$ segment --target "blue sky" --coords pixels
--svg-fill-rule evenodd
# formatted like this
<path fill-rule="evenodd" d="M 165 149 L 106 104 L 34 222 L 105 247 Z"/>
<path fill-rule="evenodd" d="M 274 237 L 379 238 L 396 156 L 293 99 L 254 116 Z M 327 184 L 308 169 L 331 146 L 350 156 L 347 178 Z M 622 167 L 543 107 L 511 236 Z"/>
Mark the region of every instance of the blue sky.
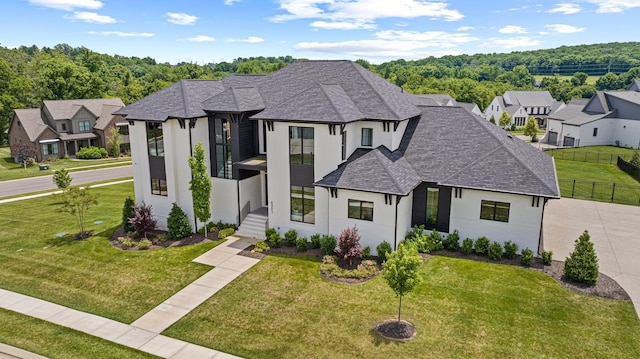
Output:
<path fill-rule="evenodd" d="M 237 57 L 290 55 L 297 58 L 324 59 L 364 59 L 377 63 L 399 58 L 416 59 L 432 56 L 518 51 L 570 45 L 640 40 L 636 24 L 640 14 L 640 0 L 567 0 L 545 1 L 513 0 L 509 1 L 447 0 L 436 1 L 416 0 L 185 0 L 178 1 L 91 0 L 1 0 L 0 9 L 4 19 L 0 24 L 0 45 L 8 47 L 36 45 L 40 47 L 66 43 L 72 46 L 84 46 L 97 52 L 141 57 L 150 56 L 161 62 L 195 62 L 200 64 L 232 60 Z"/>

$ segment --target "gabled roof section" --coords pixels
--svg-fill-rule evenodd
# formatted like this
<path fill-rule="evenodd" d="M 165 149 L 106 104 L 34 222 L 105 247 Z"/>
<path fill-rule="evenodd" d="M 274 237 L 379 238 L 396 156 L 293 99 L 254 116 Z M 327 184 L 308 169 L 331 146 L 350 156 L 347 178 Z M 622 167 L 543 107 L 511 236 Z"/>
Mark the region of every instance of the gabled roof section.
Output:
<path fill-rule="evenodd" d="M 182 80 L 131 104 L 113 114 L 125 115 L 130 120 L 164 121 L 170 118 L 196 118 L 206 116 L 206 114 L 202 108 L 202 102 L 206 99 L 218 94 L 224 90 L 221 80 Z"/>
<path fill-rule="evenodd" d="M 640 92 L 640 79 L 636 79 L 629 85 L 630 86 L 626 89 L 632 91 Z"/>
<path fill-rule="evenodd" d="M 96 121 L 94 128 L 100 130 L 105 130 L 114 117 L 113 113 L 122 108 L 122 106 L 114 105 L 104 105 L 100 114 Z"/>
<path fill-rule="evenodd" d="M 305 121 L 335 123 L 346 123 L 364 119 L 364 116 L 353 101 L 340 85 L 334 84 L 320 84 L 310 88 L 280 104 L 269 108 L 254 116 L 261 119 L 295 121 Z"/>
<path fill-rule="evenodd" d="M 15 116 L 15 120 L 20 121 L 20 125 L 25 131 L 30 141 L 33 142 L 37 140 L 37 139 L 48 126 L 49 125 L 45 124 L 42 118 L 40 109 L 14 109 Z"/>
<path fill-rule="evenodd" d="M 231 87 L 230 88 L 204 101 L 202 107 L 205 111 L 216 112 L 228 112 L 235 113 L 262 110 L 266 107 L 257 87 Z"/>
<path fill-rule="evenodd" d="M 526 107 L 543 107 L 552 106 L 555 101 L 551 95 L 548 91 L 506 91 L 504 97 L 508 97 L 513 105 L 518 105 Z"/>
<path fill-rule="evenodd" d="M 560 194 L 557 183 L 554 163 L 551 157 L 509 134 L 491 123 L 478 117 L 459 107 L 425 107 L 419 120 L 410 121 L 399 149 L 423 181 L 436 183 L 449 186 L 559 198 Z"/>
<path fill-rule="evenodd" d="M 315 184 L 319 186 L 389 194 L 405 196 L 421 182 L 420 178 L 406 160 L 397 151 L 392 154 L 384 145 L 372 150 L 357 149 L 345 163 L 341 164 L 337 170 L 331 173 Z"/>
<path fill-rule="evenodd" d="M 96 117 L 101 115 L 103 105 L 110 105 L 122 107 L 125 105 L 120 98 L 104 98 L 102 99 L 84 99 L 62 100 L 47 100 L 43 101 L 43 107 L 45 107 L 51 115 L 53 120 L 66 120 L 70 119 L 83 107 L 85 108 Z"/>
<path fill-rule="evenodd" d="M 632 91 L 609 91 L 605 92 L 605 96 L 608 96 L 615 97 L 628 102 L 636 105 L 640 105 L 640 92 Z"/>
<path fill-rule="evenodd" d="M 599 113 L 601 114 L 610 112 L 610 110 L 606 98 L 604 91 L 597 91 L 595 95 L 591 99 L 584 108 L 584 112 L 595 113 Z"/>
<path fill-rule="evenodd" d="M 433 100 L 437 105 L 444 106 L 453 106 L 457 105 L 457 102 L 453 99 L 451 95 L 447 94 L 416 94 L 418 95 L 413 95 L 420 98 L 429 99 Z"/>
<path fill-rule="evenodd" d="M 569 125 L 580 125 L 601 119 L 611 114 L 613 112 L 600 113 L 588 112 L 584 111 L 585 105 L 585 101 L 572 101 L 565 107 L 549 116 L 550 119 L 563 121 L 565 123 Z"/>

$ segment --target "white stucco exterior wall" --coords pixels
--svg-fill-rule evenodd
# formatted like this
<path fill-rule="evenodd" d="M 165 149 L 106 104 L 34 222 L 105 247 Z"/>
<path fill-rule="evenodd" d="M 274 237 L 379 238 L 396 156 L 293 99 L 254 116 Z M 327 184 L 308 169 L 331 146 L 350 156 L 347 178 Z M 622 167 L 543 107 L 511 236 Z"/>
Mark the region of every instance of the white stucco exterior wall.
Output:
<path fill-rule="evenodd" d="M 240 181 L 239 185 L 240 189 L 240 203 L 241 209 L 245 207 L 248 203 L 249 212 L 254 211 L 262 207 L 262 176 L 259 174 L 252 177 Z"/>
<path fill-rule="evenodd" d="M 540 198 L 540 207 L 531 206 L 532 196 L 462 189 L 462 198 L 451 198 L 450 231 L 458 230 L 461 240 L 468 237 L 474 239 L 485 235 L 491 242 L 496 241 L 502 244 L 510 239 L 519 246 L 518 252 L 527 247 L 536 253 L 538 248 L 542 216 L 544 205 L 544 199 Z M 504 202 L 510 203 L 509 223 L 480 219 L 481 200 Z"/>
<path fill-rule="evenodd" d="M 619 141 L 619 146 L 626 147 L 639 148 L 640 144 L 640 121 L 636 120 L 621 119 L 617 119 L 614 128 L 612 136 L 613 138 L 613 143 L 614 145 L 616 140 Z"/>

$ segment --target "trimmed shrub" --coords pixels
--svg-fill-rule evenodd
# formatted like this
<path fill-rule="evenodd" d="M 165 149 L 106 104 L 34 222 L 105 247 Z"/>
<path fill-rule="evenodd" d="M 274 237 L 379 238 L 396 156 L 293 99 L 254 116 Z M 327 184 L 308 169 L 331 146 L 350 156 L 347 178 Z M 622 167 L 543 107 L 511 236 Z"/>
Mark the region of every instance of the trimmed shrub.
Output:
<path fill-rule="evenodd" d="M 415 245 L 419 252 L 424 253 L 430 253 L 431 251 L 443 249 L 443 236 L 436 229 L 432 230 L 429 234 L 425 234 L 422 230 L 423 226 L 416 226 L 409 232 L 405 238 L 404 242 L 411 243 Z"/>
<path fill-rule="evenodd" d="M 63 168 L 59 170 L 55 171 L 53 177 L 52 176 L 53 181 L 59 189 L 63 190 L 67 189 L 70 185 L 72 180 L 71 176 L 69 174 L 68 170 Z"/>
<path fill-rule="evenodd" d="M 460 239 L 458 230 L 454 230 L 454 232 L 447 235 L 443 242 L 444 247 L 449 250 L 452 251 L 457 251 L 459 248 L 459 241 Z"/>
<path fill-rule="evenodd" d="M 96 159 L 107 158 L 108 156 L 107 150 L 105 148 L 92 146 L 91 147 L 83 148 L 76 152 L 76 157 L 79 159 Z"/>
<path fill-rule="evenodd" d="M 323 258 L 319 268 L 321 273 L 327 276 L 342 278 L 352 278 L 359 279 L 371 277 L 378 272 L 378 267 L 374 261 L 369 260 L 365 260 L 354 269 L 351 270 L 342 268 L 338 266 L 336 256 L 326 255 Z"/>
<path fill-rule="evenodd" d="M 264 241 L 259 241 L 255 244 L 254 249 L 251 250 L 252 253 L 262 253 L 262 252 L 270 250 L 270 248 L 268 244 Z"/>
<path fill-rule="evenodd" d="M 281 246 L 283 240 L 280 234 L 279 233 L 274 231 L 275 232 L 272 232 L 268 238 L 268 241 L 271 246 L 272 247 L 276 248 Z"/>
<path fill-rule="evenodd" d="M 29 167 L 33 166 L 37 163 L 35 159 L 35 158 L 30 157 L 23 161 L 24 162 L 26 167 Z"/>
<path fill-rule="evenodd" d="M 153 237 L 152 242 L 152 244 L 158 245 L 162 245 L 168 238 L 166 234 L 161 233 Z"/>
<path fill-rule="evenodd" d="M 285 246 L 292 247 L 296 246 L 297 235 L 297 231 L 295 229 L 291 229 L 284 233 L 285 242 Z"/>
<path fill-rule="evenodd" d="M 118 237 L 117 239 L 122 248 L 125 249 L 133 248 L 136 244 L 134 240 L 130 237 L 129 236 L 126 236 L 122 237 Z"/>
<path fill-rule="evenodd" d="M 390 244 L 386 241 L 383 241 L 376 247 L 378 262 L 382 263 L 386 262 L 388 255 L 392 252 L 392 248 Z"/>
<path fill-rule="evenodd" d="M 552 257 L 553 253 L 552 251 L 544 251 L 543 250 L 542 255 L 543 264 L 548 266 L 551 265 L 552 261 Z"/>
<path fill-rule="evenodd" d="M 156 225 L 157 221 L 153 218 L 152 213 L 152 206 L 144 203 L 140 205 L 134 205 L 134 213 L 133 217 L 128 220 L 133 226 L 138 236 L 146 238 L 147 233 L 152 231 L 156 229 Z"/>
<path fill-rule="evenodd" d="M 519 246 L 511 241 L 508 241 L 504 243 L 504 247 L 505 255 L 504 253 L 505 258 L 511 259 L 515 258 Z"/>
<path fill-rule="evenodd" d="M 168 235 L 171 239 L 177 240 L 191 235 L 192 231 L 188 218 L 185 212 L 174 202 L 172 205 L 172 208 L 169 214 L 167 219 Z"/>
<path fill-rule="evenodd" d="M 473 250 L 473 246 L 474 242 L 473 239 L 469 238 L 465 238 L 462 242 L 461 250 L 463 253 L 463 254 L 467 255 L 471 254 Z"/>
<path fill-rule="evenodd" d="M 354 258 L 359 257 L 362 253 L 362 248 L 359 242 L 361 237 L 355 225 L 353 228 L 347 228 L 343 230 L 339 236 L 338 241 L 338 250 L 335 252 L 339 255 L 345 260 L 351 261 Z"/>
<path fill-rule="evenodd" d="M 272 228 L 267 228 L 265 231 L 265 238 L 269 239 L 272 235 L 277 233 L 276 229 Z"/>
<path fill-rule="evenodd" d="M 489 258 L 495 261 L 499 260 L 502 258 L 503 250 L 502 245 L 495 241 L 490 244 L 488 251 Z"/>
<path fill-rule="evenodd" d="M 424 233 L 425 227 L 424 225 L 415 225 L 407 234 L 405 237 L 405 240 L 421 237 Z"/>
<path fill-rule="evenodd" d="M 443 241 L 443 235 L 435 229 L 434 229 L 429 233 L 428 238 L 428 244 L 430 251 L 438 250 L 442 250 L 444 248 Z"/>
<path fill-rule="evenodd" d="M 525 248 L 521 253 L 521 261 L 522 265 L 526 266 L 530 266 L 534 263 L 534 258 L 533 251 L 528 248 Z"/>
<path fill-rule="evenodd" d="M 596 283 L 599 273 L 598 259 L 594 249 L 588 231 L 585 230 L 575 242 L 574 251 L 565 259 L 564 268 L 564 275 L 569 279 L 574 281 L 591 285 Z"/>
<path fill-rule="evenodd" d="M 305 237 L 300 237 L 296 239 L 296 246 L 298 251 L 303 252 L 307 250 L 307 238 Z"/>
<path fill-rule="evenodd" d="M 235 229 L 231 227 L 227 227 L 229 228 L 226 228 L 219 230 L 218 234 L 218 238 L 223 239 L 235 233 Z"/>
<path fill-rule="evenodd" d="M 152 242 L 150 240 L 146 239 L 142 239 L 142 240 L 138 242 L 137 247 L 140 250 L 145 250 L 149 248 L 152 244 Z"/>
<path fill-rule="evenodd" d="M 123 230 L 127 233 L 135 231 L 135 229 L 128 219 L 133 218 L 134 214 L 134 210 L 135 202 L 131 197 L 127 197 L 124 202 L 122 213 L 122 226 Z"/>
<path fill-rule="evenodd" d="M 490 243 L 489 239 L 488 238 L 483 236 L 475 240 L 475 250 L 476 254 L 487 254 Z"/>
<path fill-rule="evenodd" d="M 365 260 L 370 258 L 371 254 L 371 250 L 370 246 L 365 246 L 362 251 L 361 258 L 361 259 Z"/>
<path fill-rule="evenodd" d="M 333 254 L 335 250 L 337 245 L 337 241 L 334 235 L 323 235 L 320 241 L 320 248 L 323 254 L 325 255 L 329 255 Z"/>
<path fill-rule="evenodd" d="M 311 244 L 311 248 L 315 249 L 320 248 L 320 243 L 322 236 L 319 234 L 315 234 L 310 237 Z"/>

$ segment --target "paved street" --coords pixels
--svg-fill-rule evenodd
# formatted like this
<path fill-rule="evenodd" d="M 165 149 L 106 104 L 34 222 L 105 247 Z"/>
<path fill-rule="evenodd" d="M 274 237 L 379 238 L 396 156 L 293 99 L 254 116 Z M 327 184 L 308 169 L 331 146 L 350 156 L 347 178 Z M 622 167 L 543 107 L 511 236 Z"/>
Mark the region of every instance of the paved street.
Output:
<path fill-rule="evenodd" d="M 599 267 L 600 271 L 618 282 L 632 298 L 637 312 L 640 316 L 640 237 L 637 226 L 640 221 L 640 207 L 563 198 L 549 201 L 544 215 L 544 232 L 545 250 L 553 250 L 553 257 L 558 260 L 564 260 L 574 248 L 574 242 L 584 230 L 588 230 L 599 260 Z"/>
<path fill-rule="evenodd" d="M 0 182 L 0 197 L 10 196 L 27 193 L 46 190 L 53 190 L 57 189 L 52 180 L 52 174 L 51 175 L 43 176 L 16 180 L 4 181 Z M 72 179 L 72 185 L 78 185 L 113 179 L 128 177 L 132 177 L 132 165 L 124 166 L 74 172 L 70 172 Z"/>

